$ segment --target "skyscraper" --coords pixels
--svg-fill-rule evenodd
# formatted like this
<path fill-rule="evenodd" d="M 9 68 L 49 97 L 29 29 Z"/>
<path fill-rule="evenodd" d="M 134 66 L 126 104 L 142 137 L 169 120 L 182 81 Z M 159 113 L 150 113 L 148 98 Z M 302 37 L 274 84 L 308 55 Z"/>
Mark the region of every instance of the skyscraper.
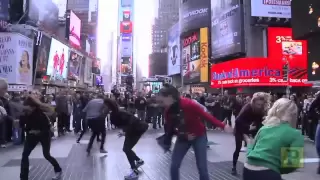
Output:
<path fill-rule="evenodd" d="M 158 15 L 158 16 L 155 20 L 154 24 L 152 28 L 152 52 L 161 52 L 161 49 L 166 46 L 167 42 L 167 39 L 168 29 L 179 20 L 179 6 L 180 0 L 159 0 Z"/>

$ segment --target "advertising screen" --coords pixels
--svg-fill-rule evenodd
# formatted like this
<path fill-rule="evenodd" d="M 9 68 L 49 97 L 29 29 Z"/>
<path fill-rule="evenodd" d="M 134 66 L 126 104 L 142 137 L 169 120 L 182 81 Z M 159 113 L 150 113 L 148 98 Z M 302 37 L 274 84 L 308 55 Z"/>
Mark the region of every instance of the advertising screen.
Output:
<path fill-rule="evenodd" d="M 308 57 L 308 80 L 311 81 L 319 81 L 320 79 L 320 58 L 320 46 L 319 41 L 320 43 L 320 37 L 318 36 L 311 38 L 308 41 L 308 52 L 309 50 Z"/>
<path fill-rule="evenodd" d="M 122 41 L 131 41 L 132 39 L 132 34 L 121 34 L 121 37 Z"/>
<path fill-rule="evenodd" d="M 29 3 L 28 19 L 27 22 L 33 25 L 39 26 L 40 27 L 44 29 L 48 32 L 55 33 L 58 31 L 59 23 L 59 10 L 58 6 L 54 3 L 56 1 L 50 0 L 40 0 L 42 1 L 34 0 L 30 0 Z"/>
<path fill-rule="evenodd" d="M 84 83 L 86 83 L 90 85 L 91 84 L 93 84 L 93 80 L 92 69 L 92 60 L 91 58 L 87 58 L 85 59 L 85 63 L 84 78 Z"/>
<path fill-rule="evenodd" d="M 120 32 L 123 33 L 132 33 L 132 22 L 128 21 L 127 22 L 123 21 L 121 22 L 120 23 Z"/>
<path fill-rule="evenodd" d="M 0 33 L 0 40 L 1 38 L 0 45 L 1 49 L 0 52 L 0 77 L 6 79 L 9 84 L 15 84 L 32 85 L 32 81 L 33 59 L 32 61 L 33 55 L 33 40 L 29 38 L 19 34 L 13 33 Z"/>
<path fill-rule="evenodd" d="M 121 0 L 121 6 L 124 7 L 131 7 L 133 0 Z"/>
<path fill-rule="evenodd" d="M 212 57 L 215 59 L 232 55 L 245 51 L 243 31 L 243 18 L 242 7 L 240 4 L 239 0 L 232 0 L 227 3 L 222 3 L 226 0 L 211 0 L 211 24 L 212 30 L 211 28 L 212 52 Z"/>
<path fill-rule="evenodd" d="M 183 32 L 189 32 L 187 31 L 198 29 L 202 27 L 209 27 L 210 25 L 210 0 L 184 0 L 180 6 L 179 13 L 180 19 L 179 17 L 180 26 L 180 30 L 183 34 Z"/>
<path fill-rule="evenodd" d="M 101 60 L 98 58 L 97 58 L 93 60 L 92 69 L 92 73 L 100 75 L 101 71 Z"/>
<path fill-rule="evenodd" d="M 68 79 L 77 80 L 81 79 L 80 78 L 80 73 L 82 61 L 82 56 L 81 56 L 76 53 L 72 51 L 70 51 L 69 67 L 68 69 L 69 73 L 68 75 Z"/>
<path fill-rule="evenodd" d="M 280 18 L 291 18 L 291 0 L 251 0 L 251 16 L 260 17 Z"/>
<path fill-rule="evenodd" d="M 286 85 L 295 86 L 311 86 L 305 82 L 307 82 L 307 45 L 306 41 L 298 41 L 292 40 L 292 32 L 291 28 L 268 28 L 268 58 L 243 58 L 213 65 L 211 69 L 211 87 L 216 88 L 226 87 L 245 86 L 288 86 Z"/>
<path fill-rule="evenodd" d="M 61 80 L 67 78 L 68 69 L 69 51 L 69 47 L 65 45 L 57 40 L 53 38 L 52 37 L 51 43 L 49 56 L 47 70 L 47 75 L 51 75 L 51 79 L 57 79 Z"/>
<path fill-rule="evenodd" d="M 102 76 L 98 76 L 97 74 L 96 79 L 96 85 L 99 86 L 103 85 L 103 81 Z"/>
<path fill-rule="evenodd" d="M 291 5 L 292 13 L 292 18 L 291 23 L 293 30 L 293 38 L 296 39 L 305 39 L 309 37 L 312 34 L 316 33 L 320 31 L 320 1 L 314 0 L 302 0 L 304 1 L 294 0 L 296 1 L 292 1 Z"/>
<path fill-rule="evenodd" d="M 80 36 L 81 32 L 81 21 L 71 10 L 70 12 L 70 17 L 69 34 L 69 40 L 70 44 L 74 46 L 79 47 L 81 46 Z"/>
<path fill-rule="evenodd" d="M 42 76 L 46 75 L 50 50 L 51 42 L 51 38 L 47 36 L 44 35 L 43 34 L 40 43 L 40 44 L 38 47 L 37 63 L 36 66 L 36 78 L 42 78 Z"/>
<path fill-rule="evenodd" d="M 180 53 L 180 36 L 179 23 L 174 24 L 169 30 L 168 45 L 168 75 L 171 75 L 178 74 L 181 72 Z"/>
<path fill-rule="evenodd" d="M 121 62 L 120 68 L 121 70 L 121 75 L 125 75 L 126 76 L 132 74 L 132 64 L 131 57 L 122 57 Z"/>
<path fill-rule="evenodd" d="M 123 41 L 121 44 L 121 51 L 122 57 L 131 57 L 132 55 L 132 42 L 130 41 Z"/>
<path fill-rule="evenodd" d="M 131 12 L 128 10 L 124 10 L 122 15 L 123 21 L 131 21 Z"/>

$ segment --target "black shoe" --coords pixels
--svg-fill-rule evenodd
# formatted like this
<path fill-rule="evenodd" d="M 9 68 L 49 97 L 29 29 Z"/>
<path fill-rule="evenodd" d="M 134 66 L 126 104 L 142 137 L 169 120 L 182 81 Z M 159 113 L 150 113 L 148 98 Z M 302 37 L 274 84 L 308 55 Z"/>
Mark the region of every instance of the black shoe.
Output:
<path fill-rule="evenodd" d="M 80 142 L 80 140 L 78 140 L 75 142 L 79 144 Z"/>
<path fill-rule="evenodd" d="M 144 161 L 140 159 L 141 160 L 136 161 L 136 167 L 138 168 L 142 166 L 143 164 L 144 166 Z"/>
<path fill-rule="evenodd" d="M 233 167 L 232 170 L 231 174 L 233 175 L 237 175 L 237 172 L 236 168 Z"/>
<path fill-rule="evenodd" d="M 90 151 L 92 150 L 87 149 L 86 152 L 87 152 L 87 156 L 90 156 Z"/>

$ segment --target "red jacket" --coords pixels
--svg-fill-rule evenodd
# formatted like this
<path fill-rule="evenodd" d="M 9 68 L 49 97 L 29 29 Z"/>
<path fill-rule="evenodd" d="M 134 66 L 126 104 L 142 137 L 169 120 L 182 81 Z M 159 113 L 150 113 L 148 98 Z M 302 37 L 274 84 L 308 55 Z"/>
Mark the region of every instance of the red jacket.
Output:
<path fill-rule="evenodd" d="M 223 128 L 225 127 L 225 124 L 218 120 L 214 117 L 208 113 L 204 111 L 202 107 L 197 104 L 192 100 L 187 98 L 181 98 L 180 101 L 180 108 L 182 109 L 185 123 L 186 132 L 193 134 L 196 136 L 200 136 L 204 135 L 206 130 L 203 120 L 205 120 L 212 123 L 213 124 L 218 127 Z M 168 109 L 166 109 L 165 112 L 165 120 L 168 125 L 171 125 L 170 120 L 167 113 Z"/>

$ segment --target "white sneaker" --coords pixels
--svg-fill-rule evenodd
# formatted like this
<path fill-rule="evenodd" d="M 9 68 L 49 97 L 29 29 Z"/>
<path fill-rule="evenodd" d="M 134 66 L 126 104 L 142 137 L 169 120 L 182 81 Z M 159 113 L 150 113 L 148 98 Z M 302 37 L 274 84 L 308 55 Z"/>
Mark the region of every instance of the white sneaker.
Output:
<path fill-rule="evenodd" d="M 5 144 L 1 144 L 0 148 L 1 147 L 2 148 L 6 148 L 7 146 Z"/>
<path fill-rule="evenodd" d="M 247 148 L 246 147 L 242 147 L 240 151 L 242 152 L 246 152 L 247 150 Z"/>
<path fill-rule="evenodd" d="M 125 180 L 134 180 L 138 179 L 139 175 L 138 177 L 138 173 L 137 170 L 132 170 L 129 174 L 124 177 Z"/>
<path fill-rule="evenodd" d="M 57 180 L 61 179 L 62 175 L 62 171 L 60 172 L 56 172 L 54 178 L 53 176 L 52 180 Z"/>

